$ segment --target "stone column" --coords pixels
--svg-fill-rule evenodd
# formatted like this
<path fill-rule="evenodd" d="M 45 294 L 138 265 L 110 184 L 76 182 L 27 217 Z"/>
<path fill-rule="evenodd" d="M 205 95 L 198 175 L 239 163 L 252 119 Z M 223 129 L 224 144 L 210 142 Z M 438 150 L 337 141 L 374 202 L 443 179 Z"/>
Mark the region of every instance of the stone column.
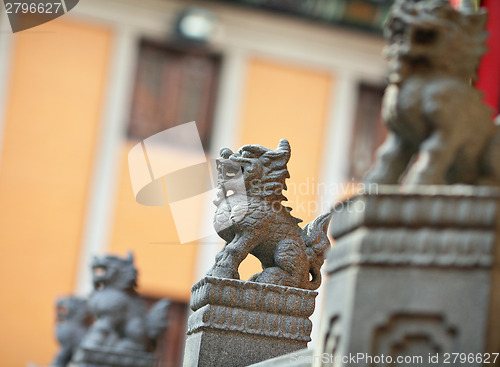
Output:
<path fill-rule="evenodd" d="M 275 285 L 229 279 L 224 279 L 207 276 L 192 287 L 191 308 L 195 311 L 190 317 L 188 323 L 188 335 L 184 360 L 184 367 L 222 366 L 229 367 L 245 366 L 305 348 L 310 340 L 311 324 L 309 317 L 314 310 L 317 292 L 313 291 Z"/>
<path fill-rule="evenodd" d="M 499 242 L 499 215 L 500 190 L 481 187 L 453 186 L 430 186 L 402 188 L 382 185 L 377 194 L 362 194 L 336 205 L 332 219 L 331 233 L 336 242 L 328 258 L 324 313 L 322 318 L 320 338 L 315 353 L 345 357 L 334 366 L 389 366 L 387 356 L 394 360 L 398 356 L 422 356 L 422 361 L 413 360 L 409 365 L 429 366 L 444 365 L 445 353 L 469 353 L 499 352 L 500 299 Z M 345 358 L 359 353 L 365 354 L 364 358 L 354 361 Z M 317 357 L 314 365 L 333 365 L 335 360 L 324 363 Z M 482 366 L 478 359 L 460 365 Z M 385 361 L 368 359 L 385 356 Z"/>

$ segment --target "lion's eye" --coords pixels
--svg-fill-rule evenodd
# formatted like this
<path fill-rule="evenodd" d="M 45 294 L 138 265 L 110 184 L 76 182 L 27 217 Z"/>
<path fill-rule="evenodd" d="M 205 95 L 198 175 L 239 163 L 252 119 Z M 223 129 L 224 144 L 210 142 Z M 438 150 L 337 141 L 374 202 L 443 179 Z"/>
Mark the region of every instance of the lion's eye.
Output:
<path fill-rule="evenodd" d="M 254 158 L 256 157 L 256 153 L 255 152 L 245 151 L 244 151 L 242 155 L 243 158 Z"/>
<path fill-rule="evenodd" d="M 423 29 L 418 29 L 414 32 L 413 37 L 413 42 L 419 44 L 430 44 L 434 43 L 437 39 L 437 33 L 435 30 Z"/>

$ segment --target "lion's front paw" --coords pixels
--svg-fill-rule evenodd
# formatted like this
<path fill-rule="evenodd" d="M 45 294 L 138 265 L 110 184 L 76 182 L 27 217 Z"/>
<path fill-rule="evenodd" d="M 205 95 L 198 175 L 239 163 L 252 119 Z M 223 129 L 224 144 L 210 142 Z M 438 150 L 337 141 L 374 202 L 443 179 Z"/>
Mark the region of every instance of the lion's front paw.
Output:
<path fill-rule="evenodd" d="M 281 268 L 277 267 L 270 267 L 265 269 L 255 278 L 254 282 L 272 284 L 291 287 L 300 287 L 300 280 L 293 277 Z"/>
<path fill-rule="evenodd" d="M 363 179 L 365 183 L 386 184 L 397 184 L 399 178 L 398 174 L 394 173 L 391 174 L 388 170 L 378 167 L 374 167 L 366 173 Z"/>
<path fill-rule="evenodd" d="M 216 266 L 207 272 L 207 276 L 211 276 L 221 278 L 236 279 L 240 279 L 238 271 L 234 269 L 225 267 Z"/>
<path fill-rule="evenodd" d="M 257 273 L 251 276 L 248 280 L 249 281 L 253 282 L 257 282 L 257 280 L 261 274 L 261 272 Z"/>

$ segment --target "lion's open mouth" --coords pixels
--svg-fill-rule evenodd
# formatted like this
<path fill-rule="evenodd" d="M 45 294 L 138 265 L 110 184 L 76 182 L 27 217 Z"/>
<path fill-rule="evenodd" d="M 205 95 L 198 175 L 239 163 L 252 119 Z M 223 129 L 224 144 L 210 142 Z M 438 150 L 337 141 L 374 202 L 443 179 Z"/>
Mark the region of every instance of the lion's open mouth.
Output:
<path fill-rule="evenodd" d="M 102 266 L 97 266 L 93 267 L 94 287 L 96 290 L 100 290 L 104 288 L 105 284 L 104 279 L 106 275 L 107 271 L 106 267 Z"/>
<path fill-rule="evenodd" d="M 226 171 L 225 169 L 224 176 L 227 179 L 231 179 L 235 177 L 238 173 L 238 169 L 233 167 L 228 167 Z"/>
<path fill-rule="evenodd" d="M 66 318 L 69 312 L 68 308 L 66 306 L 60 305 L 61 306 L 57 306 L 57 320 L 60 321 L 64 321 Z"/>
<path fill-rule="evenodd" d="M 217 159 L 218 179 L 217 192 L 217 196 L 213 204 L 218 205 L 223 201 L 239 192 L 240 180 L 242 183 L 243 167 L 239 163 L 234 161 L 230 159 L 222 159 Z"/>
<path fill-rule="evenodd" d="M 241 165 L 229 159 L 217 159 L 217 163 L 219 174 L 219 181 L 226 181 L 231 180 L 235 178 L 241 174 L 243 169 Z"/>
<path fill-rule="evenodd" d="M 94 267 L 93 270 L 94 275 L 100 277 L 104 276 L 106 272 L 106 268 L 102 266 L 96 266 L 98 267 Z"/>

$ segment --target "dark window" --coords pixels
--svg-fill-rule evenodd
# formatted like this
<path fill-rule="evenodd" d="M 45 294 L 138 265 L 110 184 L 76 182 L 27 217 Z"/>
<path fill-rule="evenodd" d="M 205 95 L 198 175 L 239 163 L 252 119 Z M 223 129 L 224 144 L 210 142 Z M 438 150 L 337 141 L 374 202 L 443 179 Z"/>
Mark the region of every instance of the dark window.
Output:
<path fill-rule="evenodd" d="M 365 84 L 360 84 L 359 90 L 356 117 L 355 115 L 353 136 L 350 151 L 350 165 L 349 174 L 352 179 L 359 181 L 370 167 L 374 161 L 374 157 L 376 150 L 381 144 L 385 138 L 386 134 L 386 128 L 381 118 L 381 107 L 384 90 L 384 87 Z"/>
<path fill-rule="evenodd" d="M 164 335 L 159 340 L 156 350 L 156 367 L 178 367 L 182 365 L 184 350 L 184 341 L 186 337 L 186 330 L 188 305 L 185 303 L 172 301 L 168 311 L 167 319 L 168 321 L 168 327 Z M 151 297 L 143 297 L 148 307 L 150 307 L 160 299 Z"/>
<path fill-rule="evenodd" d="M 140 45 L 138 65 L 131 112 L 131 117 L 128 134 L 130 138 L 141 140 L 171 127 L 194 120 L 197 124 L 204 148 L 208 149 L 214 110 L 214 106 L 220 62 L 220 56 L 198 47 L 182 48 L 144 41 Z"/>

